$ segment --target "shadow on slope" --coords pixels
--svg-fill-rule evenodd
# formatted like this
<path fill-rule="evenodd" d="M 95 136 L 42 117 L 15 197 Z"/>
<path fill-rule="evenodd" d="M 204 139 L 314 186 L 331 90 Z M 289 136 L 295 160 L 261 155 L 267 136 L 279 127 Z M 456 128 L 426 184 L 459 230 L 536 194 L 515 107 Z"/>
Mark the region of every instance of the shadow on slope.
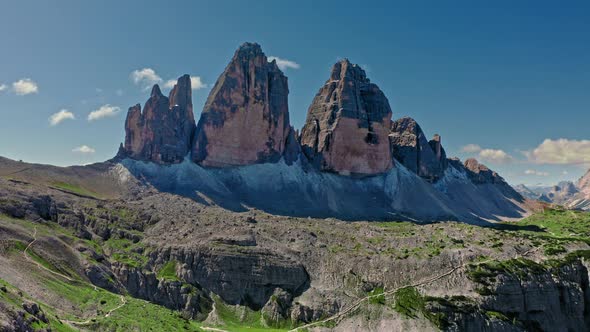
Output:
<path fill-rule="evenodd" d="M 298 217 L 335 218 L 351 221 L 360 220 L 409 220 L 417 222 L 430 222 L 448 220 L 458 220 L 485 225 L 490 221 L 499 221 L 505 218 L 520 218 L 527 212 L 493 185 L 475 185 L 464 176 L 451 176 L 444 182 L 433 186 L 398 164 L 387 173 L 373 177 L 353 178 L 308 169 L 300 163 L 288 165 L 283 162 L 220 169 L 204 168 L 187 160 L 181 164 L 163 165 L 127 159 L 120 161 L 121 166 L 134 176 L 162 191 L 178 194 L 192 198 L 204 204 L 216 205 L 235 212 L 241 212 L 254 208 L 273 214 Z"/>

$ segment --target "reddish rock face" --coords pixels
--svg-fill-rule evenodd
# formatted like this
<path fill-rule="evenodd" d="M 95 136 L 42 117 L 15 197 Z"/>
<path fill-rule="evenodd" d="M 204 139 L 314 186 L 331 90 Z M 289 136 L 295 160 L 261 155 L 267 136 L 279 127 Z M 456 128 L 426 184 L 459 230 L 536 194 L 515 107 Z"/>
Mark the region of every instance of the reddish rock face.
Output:
<path fill-rule="evenodd" d="M 486 166 L 479 163 L 475 158 L 469 158 L 464 163 L 464 167 L 469 171 L 468 174 L 473 182 L 477 184 L 492 183 L 505 183 L 504 179 L 497 173 L 491 170 Z"/>
<path fill-rule="evenodd" d="M 125 143 L 123 149 L 123 154 L 128 157 L 161 163 L 180 163 L 190 151 L 191 142 L 195 126 L 191 96 L 191 84 L 189 75 L 184 75 L 178 79 L 177 83 L 170 93 L 170 98 L 164 97 L 158 85 L 154 85 L 150 97 L 145 104 L 142 113 L 140 104 L 131 107 L 128 112 L 125 126 L 126 132 Z"/>
<path fill-rule="evenodd" d="M 407 168 L 413 172 L 429 181 L 433 182 L 442 177 L 447 165 L 447 161 L 446 154 L 441 144 L 441 137 L 436 134 L 431 141 L 427 141 L 426 137 L 421 128 L 413 118 L 406 117 L 393 121 L 389 138 L 391 146 L 391 150 L 394 158 Z"/>
<path fill-rule="evenodd" d="M 354 174 L 359 175 L 372 175 L 385 172 L 391 168 L 393 164 L 388 139 L 389 129 L 391 125 L 392 112 L 388 100 L 380 89 L 367 78 L 365 72 L 357 65 L 352 64 L 347 60 L 342 60 L 333 66 L 330 78 L 318 92 L 309 108 L 306 122 L 302 130 L 301 137 L 302 150 L 311 162 L 320 169 L 346 175 Z"/>
<path fill-rule="evenodd" d="M 201 116 L 195 135 L 192 160 L 205 166 L 218 167 L 246 165 L 265 162 L 277 162 L 285 153 L 285 146 L 293 131 L 289 124 L 288 103 L 288 84 L 287 79 L 277 66 L 275 61 L 269 63 L 260 46 L 254 43 L 245 43 L 239 48 L 211 91 Z M 290 143 L 291 148 L 298 148 Z"/>

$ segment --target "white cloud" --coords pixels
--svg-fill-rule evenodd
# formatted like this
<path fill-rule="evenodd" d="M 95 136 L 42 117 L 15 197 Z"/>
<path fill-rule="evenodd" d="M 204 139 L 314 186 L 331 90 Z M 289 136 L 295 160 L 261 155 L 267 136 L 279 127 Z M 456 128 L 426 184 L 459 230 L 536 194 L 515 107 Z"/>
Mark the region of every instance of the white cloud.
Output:
<path fill-rule="evenodd" d="M 463 152 L 470 153 L 474 153 L 478 152 L 482 150 L 481 146 L 480 146 L 476 144 L 469 144 L 467 145 L 462 147 L 461 150 Z"/>
<path fill-rule="evenodd" d="M 567 175 L 570 173 L 566 170 L 565 170 L 563 171 L 562 172 L 563 175 Z"/>
<path fill-rule="evenodd" d="M 541 176 L 546 176 L 544 177 L 551 175 L 547 172 L 545 172 L 529 169 L 528 169 L 524 171 L 524 174 L 528 175 Z"/>
<path fill-rule="evenodd" d="M 65 109 L 63 109 L 58 112 L 53 114 L 49 117 L 49 122 L 51 126 L 55 126 L 60 123 L 68 119 L 74 120 L 75 119 L 75 115 L 71 112 Z"/>
<path fill-rule="evenodd" d="M 164 87 L 166 88 L 170 88 L 170 89 L 174 87 L 177 82 L 177 80 L 171 79 L 169 80 L 164 83 Z"/>
<path fill-rule="evenodd" d="M 7 89 L 7 85 L 5 84 L 0 84 L 0 91 L 3 91 Z"/>
<path fill-rule="evenodd" d="M 145 89 L 149 89 L 153 85 L 162 81 L 162 78 L 158 75 L 156 73 L 153 69 L 149 68 L 144 68 L 142 69 L 133 71 L 130 75 L 131 80 L 137 85 L 141 86 Z"/>
<path fill-rule="evenodd" d="M 570 140 L 564 138 L 555 140 L 545 139 L 539 146 L 532 150 L 524 152 L 525 156 L 532 162 L 540 164 L 558 164 L 565 165 L 586 164 L 590 164 L 590 140 Z"/>
<path fill-rule="evenodd" d="M 26 95 L 36 93 L 38 93 L 38 87 L 37 83 L 27 78 L 25 78 L 20 80 L 13 83 L 12 84 L 13 89 L 16 94 L 19 95 Z"/>
<path fill-rule="evenodd" d="M 197 76 L 192 76 L 190 77 L 191 83 L 191 89 L 193 90 L 197 90 L 202 89 L 207 87 L 207 84 L 203 83 L 201 77 Z M 173 88 L 177 82 L 177 80 L 171 79 L 164 83 L 164 87 L 167 88 Z"/>
<path fill-rule="evenodd" d="M 511 162 L 513 158 L 508 154 L 502 150 L 496 149 L 482 149 L 479 153 L 478 155 L 481 160 L 494 163 L 506 163 Z"/>
<path fill-rule="evenodd" d="M 483 161 L 494 163 L 507 163 L 513 161 L 513 157 L 508 154 L 504 151 L 500 149 L 493 149 L 483 148 L 479 145 L 475 144 L 469 144 L 462 147 L 461 150 L 462 152 L 472 154 L 477 154 L 477 157 Z"/>
<path fill-rule="evenodd" d="M 95 153 L 95 149 L 90 147 L 86 145 L 82 145 L 73 149 L 72 152 L 79 153 L 88 154 Z"/>
<path fill-rule="evenodd" d="M 200 76 L 192 76 L 190 77 L 191 81 L 191 84 L 192 90 L 197 90 L 208 87 L 207 86 L 207 84 L 203 83 Z"/>
<path fill-rule="evenodd" d="M 102 106 L 98 109 L 91 112 L 88 116 L 88 121 L 92 121 L 100 119 L 107 117 L 111 117 L 114 116 L 120 112 L 120 108 L 116 106 L 112 106 L 108 104 Z"/>
<path fill-rule="evenodd" d="M 293 61 L 285 59 L 282 59 L 278 57 L 274 56 L 269 56 L 268 59 L 269 62 L 276 61 L 277 65 L 281 70 L 292 69 L 299 69 L 301 66 L 297 63 Z"/>

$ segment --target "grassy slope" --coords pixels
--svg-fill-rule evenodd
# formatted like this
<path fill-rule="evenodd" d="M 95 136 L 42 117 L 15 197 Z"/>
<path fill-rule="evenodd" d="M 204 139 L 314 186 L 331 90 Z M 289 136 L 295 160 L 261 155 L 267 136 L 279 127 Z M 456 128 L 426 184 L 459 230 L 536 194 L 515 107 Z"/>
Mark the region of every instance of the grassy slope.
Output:
<path fill-rule="evenodd" d="M 142 300 L 126 296 L 126 304 L 105 318 L 105 314 L 121 305 L 120 296 L 82 281 L 68 282 L 58 277 L 44 273 L 38 270 L 29 271 L 46 286 L 46 291 L 57 295 L 87 314 L 83 318 L 52 307 L 28 295 L 25 290 L 18 289 L 0 278 L 0 284 L 9 290 L 5 293 L 0 290 L 0 301 L 18 311 L 25 299 L 36 302 L 40 305 L 50 320 L 49 324 L 37 324 L 36 328 L 50 327 L 55 331 L 76 331 L 75 324 L 66 324 L 65 320 L 76 322 L 87 322 L 77 327 L 95 331 L 202 331 L 200 322 L 183 318 L 180 313 Z M 220 303 L 218 307 L 220 308 L 222 323 L 217 326 L 228 331 L 268 331 L 273 332 L 286 330 L 265 328 L 261 323 L 261 312 L 250 311 L 245 315 L 236 315 L 232 306 L 226 306 Z M 36 228 L 39 236 L 59 235 L 72 240 L 72 245 L 78 241 L 89 242 L 85 240 L 73 238 L 70 231 L 54 223 L 41 224 L 0 215 L 0 223 L 10 225 L 27 233 L 31 233 Z M 159 276 L 164 279 L 177 280 L 175 270 L 177 262 L 169 262 L 160 269 Z M 56 271 L 61 270 L 52 265 L 50 261 L 44 258 L 40 252 L 30 251 L 30 256 L 48 269 Z M 22 255 L 27 244 L 20 241 L 13 241 L 14 245 L 5 255 Z M 126 249 L 133 244 L 129 241 L 113 240 L 102 244 L 106 246 Z M 100 245 L 92 241 L 93 246 Z"/>
<path fill-rule="evenodd" d="M 127 297 L 127 304 L 107 317 L 103 314 L 121 304 L 119 296 L 102 289 L 95 290 L 91 285 L 83 282 L 68 283 L 55 277 L 39 274 L 50 292 L 57 294 L 88 313 L 87 317 L 99 317 L 84 328 L 100 331 L 200 331 L 201 323 L 184 319 L 178 313 L 144 301 Z M 489 245 L 495 241 L 499 243 L 505 238 L 525 238 L 533 241 L 539 241 L 540 246 L 546 249 L 552 246 L 566 246 L 572 243 L 587 243 L 590 239 L 590 213 L 555 210 L 549 210 L 515 223 L 500 224 L 494 231 L 498 238 L 484 244 L 461 242 L 440 232 L 432 234 L 432 240 L 426 246 L 402 248 L 390 253 L 393 259 L 404 259 L 403 255 L 414 255 L 422 257 L 437 255 L 438 248 L 461 247 L 476 245 Z M 229 306 L 216 299 L 216 309 L 221 322 L 217 327 L 230 331 L 285 331 L 286 329 L 271 329 L 264 326 L 262 313 L 239 307 Z M 71 239 L 70 246 L 81 240 L 74 237 L 70 231 L 52 223 L 42 224 L 16 219 L 10 219 L 0 216 L 5 221 L 30 233 L 36 227 L 39 235 L 51 236 L 60 235 L 61 238 Z M 399 301 L 395 304 L 397 310 L 411 316 L 423 312 L 423 306 L 419 296 L 411 288 L 397 294 Z M 407 223 L 374 223 L 384 232 L 393 232 L 401 237 L 412 236 L 424 226 Z M 70 331 L 67 325 L 59 323 L 59 318 L 80 321 L 86 320 L 86 317 L 77 317 L 60 312 L 42 303 L 40 304 L 48 315 L 52 329 L 58 331 Z M 17 297 L 17 290 L 0 279 L 2 284 L 13 290 L 6 294 L 0 294 L 0 300 L 17 308 L 28 295 L 24 291 L 22 297 Z M 134 244 L 126 240 L 111 240 L 104 243 L 92 243 L 93 246 L 103 246 L 128 251 Z M 158 276 L 164 279 L 176 279 L 176 262 L 169 262 L 160 268 Z M 40 253 L 34 252 L 33 257 L 49 269 L 56 269 Z M 479 227 L 462 224 L 455 224 L 456 229 L 466 232 L 478 232 Z M 17 241 L 10 255 L 20 254 L 27 244 Z M 381 244 L 382 235 L 374 235 L 367 242 Z M 498 264 L 486 263 L 492 267 Z M 378 300 L 375 305 L 383 304 Z M 348 250 L 346 247 L 337 250 Z"/>

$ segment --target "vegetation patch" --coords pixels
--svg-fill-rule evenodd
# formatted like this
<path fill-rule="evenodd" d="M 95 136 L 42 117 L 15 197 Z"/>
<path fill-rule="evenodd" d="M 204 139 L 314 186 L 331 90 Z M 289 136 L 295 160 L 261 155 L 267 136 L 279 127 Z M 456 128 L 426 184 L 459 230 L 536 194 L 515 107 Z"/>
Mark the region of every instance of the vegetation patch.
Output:
<path fill-rule="evenodd" d="M 112 238 L 108 239 L 110 240 L 105 241 L 104 246 L 110 253 L 111 258 L 118 262 L 125 264 L 129 266 L 138 268 L 142 267 L 146 265 L 148 261 L 148 257 L 144 254 L 144 249 L 140 243 L 133 243 L 130 239 Z"/>
<path fill-rule="evenodd" d="M 526 278 L 532 275 L 536 275 L 546 273 L 548 268 L 531 260 L 522 258 L 518 258 L 502 261 L 487 261 L 479 263 L 473 263 L 468 266 L 467 276 L 473 281 L 481 284 L 488 285 L 499 274 L 505 274 L 514 275 L 522 279 Z"/>
<path fill-rule="evenodd" d="M 560 209 L 547 209 L 542 213 L 533 214 L 533 215 L 518 222 L 504 223 L 498 225 L 495 227 L 505 230 L 514 231 L 536 237 L 550 239 L 561 239 L 573 241 L 582 241 L 590 244 L 590 213 L 586 212 Z"/>
<path fill-rule="evenodd" d="M 395 292 L 394 303 L 393 309 L 399 313 L 407 317 L 412 318 L 417 318 L 418 314 L 425 311 L 425 304 L 424 299 L 417 289 L 413 287 L 406 287 L 402 288 Z"/>
<path fill-rule="evenodd" d="M 75 184 L 68 183 L 66 182 L 57 181 L 51 183 L 51 186 L 57 189 L 58 189 L 75 194 L 82 196 L 85 196 L 95 198 L 100 198 L 98 194 L 97 193 Z"/>
<path fill-rule="evenodd" d="M 289 330 L 288 328 L 271 328 L 267 327 L 264 321 L 262 311 L 255 311 L 244 306 L 233 306 L 225 304 L 219 297 L 213 296 L 215 303 L 215 309 L 218 316 L 223 322 L 223 325 L 219 327 L 225 330 L 236 332 L 242 332 L 246 331 L 255 332 L 263 331 L 268 332 L 281 332 Z M 288 326 L 292 325 L 288 320 L 279 325 Z"/>
<path fill-rule="evenodd" d="M 383 294 L 385 290 L 381 287 L 377 287 L 370 291 L 368 295 L 370 296 L 369 301 L 369 303 L 374 304 L 384 305 L 386 302 L 385 295 Z"/>
<path fill-rule="evenodd" d="M 179 281 L 180 279 L 178 278 L 176 273 L 177 263 L 176 261 L 168 261 L 157 273 L 157 278 L 162 280 L 173 281 Z"/>

